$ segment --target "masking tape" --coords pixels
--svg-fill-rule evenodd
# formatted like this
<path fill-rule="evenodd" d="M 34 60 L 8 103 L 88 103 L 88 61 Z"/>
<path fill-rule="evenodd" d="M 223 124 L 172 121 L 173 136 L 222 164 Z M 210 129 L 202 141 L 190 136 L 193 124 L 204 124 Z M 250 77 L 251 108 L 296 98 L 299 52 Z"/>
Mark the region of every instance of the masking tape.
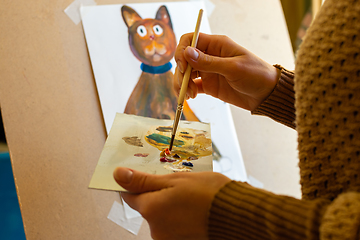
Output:
<path fill-rule="evenodd" d="M 80 9 L 81 6 L 91 6 L 96 5 L 96 2 L 93 0 L 76 0 L 70 4 L 64 11 L 68 16 L 76 25 L 80 23 L 81 22 Z"/>
<path fill-rule="evenodd" d="M 135 235 L 137 235 L 140 229 L 143 219 L 140 215 L 140 217 L 133 217 L 129 219 L 127 217 L 125 213 L 124 206 L 120 203 L 116 201 L 115 200 L 110 211 L 107 217 L 107 218 L 128 231 Z"/>
<path fill-rule="evenodd" d="M 129 219 L 135 218 L 137 217 L 141 217 L 141 214 L 135 210 L 130 207 L 125 201 L 122 201 L 125 213 L 126 218 Z"/>

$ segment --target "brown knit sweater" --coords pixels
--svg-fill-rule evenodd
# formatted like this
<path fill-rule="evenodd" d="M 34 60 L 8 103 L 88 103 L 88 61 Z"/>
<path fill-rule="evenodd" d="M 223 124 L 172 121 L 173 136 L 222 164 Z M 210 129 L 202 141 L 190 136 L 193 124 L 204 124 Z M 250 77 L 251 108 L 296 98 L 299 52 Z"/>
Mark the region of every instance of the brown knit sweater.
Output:
<path fill-rule="evenodd" d="M 299 162 L 302 188 L 302 200 L 273 194 L 253 187 L 245 183 L 232 181 L 223 187 L 214 198 L 209 214 L 209 239 L 360 239 L 360 0 L 327 0 L 310 28 L 298 53 L 296 64 L 295 74 L 282 68 L 281 77 L 272 94 L 252 113 L 268 116 L 279 122 L 296 129 L 298 133 Z"/>

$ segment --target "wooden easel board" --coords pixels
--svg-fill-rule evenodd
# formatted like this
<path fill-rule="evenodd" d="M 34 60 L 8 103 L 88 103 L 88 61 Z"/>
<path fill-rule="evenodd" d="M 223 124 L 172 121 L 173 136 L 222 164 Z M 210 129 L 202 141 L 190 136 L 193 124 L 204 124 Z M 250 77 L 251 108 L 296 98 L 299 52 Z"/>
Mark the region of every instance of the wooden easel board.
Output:
<path fill-rule="evenodd" d="M 151 239 L 148 225 L 144 222 L 137 236 L 133 235 L 106 218 L 114 201 L 119 201 L 119 194 L 115 192 L 88 189 L 88 185 L 105 141 L 106 135 L 92 70 L 81 24 L 75 25 L 63 11 L 73 1 L 47 1 L 43 0 L 27 1 L 2 1 L 0 11 L 0 86 L 1 108 L 26 235 L 28 240 L 52 239 Z M 291 48 L 279 0 L 244 0 L 232 1 L 210 0 L 216 6 L 209 19 L 213 34 L 227 34 L 235 40 L 272 63 L 280 63 L 291 68 L 293 63 Z M 256 145 L 257 139 L 274 143 L 277 136 L 264 136 L 256 124 L 261 122 L 264 128 L 273 127 L 283 133 L 290 147 L 289 153 L 295 162 L 295 138 L 290 130 L 279 127 L 269 120 L 251 120 L 242 111 L 233 109 L 240 143 L 244 156 L 251 156 L 251 162 L 261 161 L 262 156 L 255 155 L 264 146 Z M 97 4 L 127 3 L 127 1 L 98 0 Z M 276 153 L 264 148 L 267 159 L 275 159 Z M 251 137 L 243 132 L 253 130 Z"/>

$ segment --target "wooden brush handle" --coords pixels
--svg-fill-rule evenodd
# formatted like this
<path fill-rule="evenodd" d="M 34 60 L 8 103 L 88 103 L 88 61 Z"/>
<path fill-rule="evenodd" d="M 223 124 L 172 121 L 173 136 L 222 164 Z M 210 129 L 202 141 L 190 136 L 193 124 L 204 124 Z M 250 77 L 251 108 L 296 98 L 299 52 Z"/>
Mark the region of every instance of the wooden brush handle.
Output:
<path fill-rule="evenodd" d="M 178 104 L 172 130 L 172 136 L 169 149 L 171 151 L 175 137 L 175 136 L 180 118 L 182 113 L 184 100 L 186 94 L 189 81 L 192 69 L 192 67 L 188 64 L 184 75 L 178 99 Z M 200 26 L 203 12 L 203 9 L 200 9 L 194 33 L 191 44 L 191 47 L 196 47 L 198 39 Z"/>
<path fill-rule="evenodd" d="M 183 104 L 187 90 L 188 85 L 190 77 L 192 71 L 192 67 L 188 64 L 184 75 L 183 80 L 180 91 L 178 101 L 178 105 L 183 105 Z M 192 40 L 191 45 L 191 47 L 196 47 L 198 41 L 199 33 L 200 26 L 203 12 L 203 9 L 200 9 L 197 21 L 196 26 Z"/>

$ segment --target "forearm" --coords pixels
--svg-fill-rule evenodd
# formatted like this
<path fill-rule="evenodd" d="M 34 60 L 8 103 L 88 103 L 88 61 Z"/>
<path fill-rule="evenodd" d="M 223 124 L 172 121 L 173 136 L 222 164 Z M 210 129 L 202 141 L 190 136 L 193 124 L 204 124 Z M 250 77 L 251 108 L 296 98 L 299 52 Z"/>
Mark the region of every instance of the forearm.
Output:
<path fill-rule="evenodd" d="M 285 196 L 281 196 L 262 190 L 253 187 L 245 183 L 235 182 L 231 182 L 221 189 L 216 196 L 212 204 L 209 219 L 209 239 L 266 239 L 318 239 L 320 221 L 326 208 L 327 201 L 322 200 L 310 201 L 305 201 Z"/>
<path fill-rule="evenodd" d="M 360 194 L 356 192 L 352 192 L 341 194 L 332 202 L 322 199 L 308 201 L 274 194 L 267 191 L 255 188 L 245 183 L 237 182 L 233 181 L 223 187 L 216 195 L 211 206 L 209 218 L 209 239 L 214 240 L 218 239 L 233 240 L 239 239 L 250 240 L 259 239 L 263 240 L 270 239 L 278 240 L 287 239 L 319 239 L 323 240 L 358 239 L 358 229 L 360 229 Z"/>

